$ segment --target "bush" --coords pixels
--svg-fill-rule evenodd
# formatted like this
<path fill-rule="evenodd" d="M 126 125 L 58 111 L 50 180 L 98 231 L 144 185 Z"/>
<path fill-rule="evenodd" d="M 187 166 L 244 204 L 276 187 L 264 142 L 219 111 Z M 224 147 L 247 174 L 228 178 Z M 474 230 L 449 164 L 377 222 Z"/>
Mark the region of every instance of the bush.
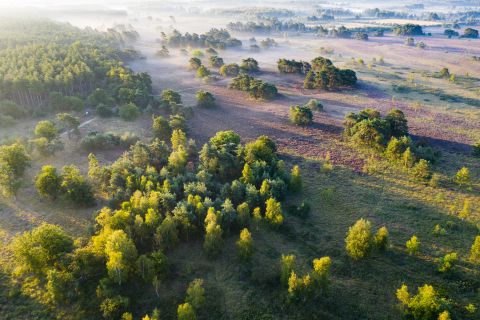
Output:
<path fill-rule="evenodd" d="M 315 99 L 311 99 L 305 106 L 309 108 L 314 111 L 322 112 L 324 111 L 324 107 L 323 106 L 319 101 Z"/>
<path fill-rule="evenodd" d="M 211 93 L 206 91 L 200 90 L 201 91 L 197 91 L 196 96 L 197 102 L 197 106 L 203 108 L 212 108 L 216 106 L 215 99 Z"/>
<path fill-rule="evenodd" d="M 271 225 L 276 227 L 280 226 L 283 222 L 283 216 L 281 206 L 282 205 L 273 198 L 269 198 L 266 202 L 266 206 L 265 217 L 266 221 L 270 223 Z"/>
<path fill-rule="evenodd" d="M 107 150 L 116 148 L 120 146 L 121 140 L 119 136 L 115 134 L 110 133 L 89 132 L 80 142 L 82 148 L 87 151 Z"/>
<path fill-rule="evenodd" d="M 374 242 L 376 247 L 381 251 L 383 251 L 387 248 L 389 240 L 389 233 L 387 228 L 386 227 L 383 227 L 379 228 L 374 238 Z"/>
<path fill-rule="evenodd" d="M 273 85 L 254 78 L 246 74 L 241 74 L 235 78 L 229 83 L 229 88 L 243 91 L 248 92 L 250 96 L 256 99 L 266 99 L 266 100 L 274 98 L 278 93 L 277 88 Z"/>
<path fill-rule="evenodd" d="M 415 296 L 411 297 L 408 291 L 408 288 L 405 284 L 397 290 L 396 294 L 397 298 L 404 307 L 406 315 L 408 315 L 418 320 L 429 319 L 438 319 L 440 313 L 448 307 L 447 301 L 439 296 L 432 286 L 426 284 L 423 286 L 418 288 L 418 292 Z"/>
<path fill-rule="evenodd" d="M 201 60 L 200 59 L 196 57 L 192 57 L 189 61 L 190 69 L 195 70 L 197 70 L 202 64 Z"/>
<path fill-rule="evenodd" d="M 45 138 L 49 141 L 51 141 L 56 138 L 58 137 L 58 130 L 53 122 L 46 120 L 37 123 L 37 124 L 34 131 L 36 136 Z"/>
<path fill-rule="evenodd" d="M 471 262 L 477 265 L 480 265 L 480 235 L 476 237 L 470 251 L 470 257 L 469 257 Z"/>
<path fill-rule="evenodd" d="M 95 201 L 93 194 L 92 187 L 85 179 L 81 174 L 79 170 L 76 166 L 72 165 L 63 167 L 61 188 L 62 192 L 66 195 L 69 200 L 79 205 L 84 206 L 88 206 L 93 205 Z"/>
<path fill-rule="evenodd" d="M 439 263 L 438 270 L 443 273 L 447 273 L 453 271 L 453 270 L 458 259 L 458 256 L 456 252 L 452 252 L 452 253 L 447 254 L 443 257 L 439 259 Z"/>
<path fill-rule="evenodd" d="M 255 59 L 251 58 L 249 58 L 242 60 L 240 67 L 240 69 L 246 72 L 257 72 L 259 71 L 259 67 L 258 63 Z"/>
<path fill-rule="evenodd" d="M 408 254 L 413 255 L 417 254 L 418 251 L 420 246 L 420 242 L 416 236 L 414 234 L 406 243 L 406 248 Z"/>
<path fill-rule="evenodd" d="M 368 220 L 360 219 L 354 225 L 349 228 L 346 239 L 345 239 L 347 254 L 355 260 L 358 260 L 366 257 L 370 254 L 373 242 L 373 237 L 371 231 L 371 224 Z"/>
<path fill-rule="evenodd" d="M 306 106 L 297 106 L 299 105 L 290 107 L 290 119 L 293 124 L 300 125 L 307 125 L 312 123 L 313 118 L 313 114 L 310 108 Z"/>
<path fill-rule="evenodd" d="M 35 179 L 35 185 L 40 195 L 47 198 L 55 199 L 60 191 L 61 181 L 62 180 L 55 167 L 48 165 L 43 166 L 41 170 Z"/>
<path fill-rule="evenodd" d="M 215 55 L 209 58 L 211 68 L 219 68 L 223 66 L 224 64 L 224 62 L 222 58 Z"/>
<path fill-rule="evenodd" d="M 240 68 L 238 65 L 239 64 L 232 63 L 234 64 L 230 64 L 222 65 L 219 71 L 220 75 L 225 76 L 235 77 L 239 74 Z"/>
<path fill-rule="evenodd" d="M 129 103 L 119 107 L 119 115 L 123 120 L 128 121 L 132 121 L 136 120 L 139 116 L 140 115 L 140 111 L 138 107 L 134 104 L 133 103 Z"/>
<path fill-rule="evenodd" d="M 99 116 L 103 118 L 107 118 L 113 116 L 114 114 L 112 108 L 104 104 L 99 104 L 96 108 L 96 112 Z"/>
<path fill-rule="evenodd" d="M 429 162 L 423 159 L 419 159 L 421 160 L 413 167 L 412 172 L 413 176 L 417 179 L 421 181 L 427 181 L 431 176 L 430 166 Z"/>
<path fill-rule="evenodd" d="M 211 73 L 205 66 L 201 65 L 197 70 L 196 77 L 201 79 L 206 77 L 210 76 Z"/>

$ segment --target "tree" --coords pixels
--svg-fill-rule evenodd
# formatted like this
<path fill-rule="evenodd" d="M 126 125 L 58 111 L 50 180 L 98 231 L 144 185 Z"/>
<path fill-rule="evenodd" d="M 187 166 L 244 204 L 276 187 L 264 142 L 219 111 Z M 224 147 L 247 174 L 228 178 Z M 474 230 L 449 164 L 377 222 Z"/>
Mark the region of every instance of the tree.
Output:
<path fill-rule="evenodd" d="M 212 108 L 216 106 L 215 98 L 213 96 L 210 92 L 200 90 L 196 92 L 197 105 L 198 107 L 205 108 Z"/>
<path fill-rule="evenodd" d="M 354 225 L 349 228 L 345 241 L 346 245 L 346 249 L 349 256 L 355 260 L 358 260 L 366 257 L 370 254 L 373 242 L 373 237 L 371 231 L 371 224 L 368 220 L 360 219 Z"/>
<path fill-rule="evenodd" d="M 255 59 L 251 58 L 246 58 L 248 59 L 243 59 L 241 65 L 240 64 L 240 69 L 246 72 L 257 72 L 259 71 L 259 67 L 258 63 Z"/>
<path fill-rule="evenodd" d="M 206 300 L 205 297 L 205 290 L 203 287 L 203 283 L 204 283 L 203 279 L 194 279 L 189 285 L 186 292 L 186 296 L 185 300 L 187 304 L 188 303 L 196 310 L 200 309 L 204 305 Z"/>
<path fill-rule="evenodd" d="M 49 142 L 58 137 L 58 130 L 53 122 L 46 120 L 42 120 L 44 121 L 39 121 L 36 126 L 34 132 L 37 137 L 42 138 L 46 138 Z"/>
<path fill-rule="evenodd" d="M 399 138 L 404 136 L 408 136 L 409 132 L 407 121 L 407 120 L 404 114 L 401 110 L 397 109 L 393 109 L 386 115 L 385 119 L 389 125 L 389 129 L 390 133 L 391 136 Z"/>
<path fill-rule="evenodd" d="M 15 258 L 15 264 L 18 270 L 22 272 L 32 272 L 38 274 L 42 274 L 55 265 L 68 253 L 72 251 L 73 247 L 73 239 L 59 226 L 43 223 L 31 231 L 27 231 L 20 235 L 15 236 L 12 242 L 12 248 Z"/>
<path fill-rule="evenodd" d="M 292 168 L 290 176 L 290 181 L 289 185 L 291 190 L 294 192 L 299 192 L 302 188 L 302 178 L 300 173 L 300 169 L 298 165 L 296 165 Z"/>
<path fill-rule="evenodd" d="M 18 142 L 10 145 L 0 145 L 0 191 L 7 196 L 14 195 L 20 186 L 20 182 L 26 169 L 30 166 L 31 160 L 24 146 Z"/>
<path fill-rule="evenodd" d="M 458 256 L 456 252 L 452 252 L 447 254 L 443 257 L 438 260 L 439 263 L 438 270 L 443 273 L 447 273 L 452 271 L 453 270 L 458 259 Z"/>
<path fill-rule="evenodd" d="M 387 228 L 386 227 L 383 227 L 379 228 L 374 238 L 374 242 L 376 247 L 381 251 L 383 251 L 387 248 L 389 240 L 389 233 Z"/>
<path fill-rule="evenodd" d="M 178 148 L 186 148 L 187 142 L 186 133 L 179 129 L 174 129 L 176 130 L 173 130 L 171 138 L 172 150 L 176 151 L 180 149 Z"/>
<path fill-rule="evenodd" d="M 290 119 L 293 124 L 300 125 L 307 125 L 311 123 L 313 118 L 313 114 L 311 110 L 311 109 L 306 106 L 297 106 L 299 105 L 290 107 Z"/>
<path fill-rule="evenodd" d="M 219 68 L 219 73 L 223 76 L 228 77 L 226 76 L 235 77 L 239 74 L 240 69 L 239 65 L 234 63 L 232 64 L 228 64 L 222 65 L 220 69 Z"/>
<path fill-rule="evenodd" d="M 247 228 L 244 228 L 240 233 L 240 237 L 238 241 L 236 242 L 239 258 L 244 261 L 248 261 L 250 260 L 253 253 L 254 248 L 253 247 L 253 240 L 251 234 Z"/>
<path fill-rule="evenodd" d="M 475 239 L 470 250 L 470 261 L 475 264 L 480 265 L 480 235 L 475 237 Z"/>
<path fill-rule="evenodd" d="M 177 312 L 177 319 L 180 320 L 196 320 L 196 317 L 194 308 L 187 302 L 182 304 L 181 303 L 178 307 Z"/>
<path fill-rule="evenodd" d="M 471 28 L 467 28 L 464 30 L 464 34 L 460 37 L 465 38 L 478 38 L 479 36 L 479 31 L 475 29 Z"/>
<path fill-rule="evenodd" d="M 283 216 L 281 207 L 281 203 L 277 201 L 273 198 L 269 198 L 266 202 L 266 205 L 265 218 L 272 226 L 276 227 L 280 226 L 283 222 Z"/>
<path fill-rule="evenodd" d="M 68 166 L 64 166 L 62 169 L 61 181 L 61 188 L 62 192 L 66 195 L 68 199 L 75 203 L 79 205 L 87 206 L 91 205 L 95 202 L 91 185 L 89 184 L 81 174 L 78 168 L 73 165 Z"/>
<path fill-rule="evenodd" d="M 418 163 L 412 168 L 412 173 L 414 177 L 421 181 L 427 181 L 430 177 L 431 176 L 430 165 L 428 161 L 424 159 L 420 159 Z"/>
<path fill-rule="evenodd" d="M 420 242 L 417 237 L 418 236 L 413 235 L 406 243 L 406 248 L 407 252 L 411 255 L 417 254 L 418 250 L 419 250 Z"/>
<path fill-rule="evenodd" d="M 210 76 L 211 72 L 203 65 L 201 65 L 197 70 L 196 77 L 201 79 L 206 77 Z"/>
<path fill-rule="evenodd" d="M 173 247 L 177 244 L 179 240 L 178 235 L 178 230 L 175 222 L 171 215 L 167 215 L 160 225 L 157 229 L 155 235 L 156 244 L 165 249 L 169 249 Z"/>
<path fill-rule="evenodd" d="M 402 156 L 403 165 L 407 168 L 412 168 L 415 162 L 415 158 L 412 152 L 410 147 L 408 147 L 405 151 Z"/>
<path fill-rule="evenodd" d="M 397 298 L 404 307 L 406 315 L 410 315 L 415 319 L 421 320 L 426 319 L 437 319 L 442 311 L 447 307 L 447 303 L 445 299 L 440 297 L 433 287 L 426 284 L 423 286 L 418 288 L 418 292 L 415 296 L 411 297 L 408 291 L 408 288 L 405 284 L 396 292 Z"/>
<path fill-rule="evenodd" d="M 130 272 L 134 270 L 134 265 L 137 255 L 137 251 L 134 243 L 123 230 L 115 230 L 108 236 L 105 246 L 105 254 L 107 257 L 107 269 L 110 277 L 116 281 L 120 286 L 123 280 L 127 280 Z"/>
<path fill-rule="evenodd" d="M 172 131 L 168 121 L 163 117 L 161 116 L 156 116 L 158 117 L 153 116 L 152 119 L 152 127 L 153 135 L 157 138 L 163 141 L 166 141 L 171 137 Z"/>
<path fill-rule="evenodd" d="M 462 168 L 458 170 L 455 176 L 455 182 L 461 187 L 468 187 L 471 183 L 470 173 L 468 168 L 466 167 L 462 167 Z"/>
<path fill-rule="evenodd" d="M 59 192 L 62 181 L 61 177 L 57 172 L 56 168 L 50 165 L 45 165 L 47 166 L 43 166 L 41 170 L 35 179 L 35 185 L 39 194 L 46 198 L 55 199 Z"/>
<path fill-rule="evenodd" d="M 56 115 L 56 119 L 62 123 L 63 123 L 64 128 L 65 127 L 68 131 L 69 138 L 72 131 L 75 135 L 79 136 L 80 135 L 79 128 L 80 122 L 78 118 L 68 113 L 61 113 Z"/>
<path fill-rule="evenodd" d="M 191 59 L 190 57 L 189 63 L 190 69 L 195 70 L 197 70 L 202 64 L 201 60 L 200 59 L 196 57 L 192 57 Z"/>
<path fill-rule="evenodd" d="M 248 226 L 248 225 L 250 221 L 250 211 L 249 204 L 246 202 L 244 202 L 238 205 L 236 210 L 237 212 L 238 221 L 240 226 L 244 227 Z"/>
<path fill-rule="evenodd" d="M 207 255 L 211 257 L 214 257 L 220 253 L 223 245 L 222 234 L 223 232 L 221 228 L 217 223 L 215 218 L 215 221 L 211 221 L 207 223 L 205 229 L 206 233 L 205 234 L 205 238 L 203 247 Z M 205 221 L 209 221 L 206 219 L 211 219 L 211 214 L 209 217 L 208 213 Z"/>
<path fill-rule="evenodd" d="M 128 121 L 132 121 L 136 120 L 139 116 L 140 115 L 140 111 L 138 107 L 133 103 L 129 103 L 123 105 L 119 107 L 119 115 L 123 120 Z"/>
<path fill-rule="evenodd" d="M 210 66 L 214 68 L 219 68 L 223 66 L 224 64 L 224 62 L 222 58 L 215 55 L 211 56 L 210 56 L 209 60 L 210 62 Z"/>
<path fill-rule="evenodd" d="M 280 263 L 280 280 L 283 285 L 287 285 L 288 284 L 291 273 L 294 271 L 295 267 L 295 263 L 296 259 L 295 255 L 282 255 Z"/>
<path fill-rule="evenodd" d="M 331 261 L 330 257 L 326 256 L 318 259 L 314 259 L 313 261 L 313 265 L 312 278 L 314 283 L 316 287 L 322 290 L 324 290 L 327 288 L 329 280 L 328 278 L 331 265 Z"/>

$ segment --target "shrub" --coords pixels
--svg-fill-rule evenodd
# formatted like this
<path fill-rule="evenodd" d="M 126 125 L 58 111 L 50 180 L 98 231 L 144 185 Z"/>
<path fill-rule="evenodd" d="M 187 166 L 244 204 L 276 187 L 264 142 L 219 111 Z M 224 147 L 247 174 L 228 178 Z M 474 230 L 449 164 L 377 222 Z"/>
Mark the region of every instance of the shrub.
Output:
<path fill-rule="evenodd" d="M 200 59 L 196 57 L 191 57 L 189 61 L 190 69 L 195 70 L 197 70 L 202 64 L 201 60 Z"/>
<path fill-rule="evenodd" d="M 458 256 L 456 252 L 452 252 L 447 254 L 443 257 L 439 259 L 439 263 L 438 270 L 443 273 L 451 272 L 453 270 L 458 259 Z"/>
<path fill-rule="evenodd" d="M 408 254 L 413 255 L 417 254 L 418 251 L 420 246 L 420 242 L 417 237 L 418 236 L 413 235 L 406 243 L 406 249 Z"/>
<path fill-rule="evenodd" d="M 389 233 L 387 228 L 386 227 L 383 227 L 379 228 L 374 238 L 374 242 L 376 247 L 381 251 L 383 251 L 387 248 L 389 240 Z"/>
<path fill-rule="evenodd" d="M 296 165 L 291 169 L 289 188 L 294 192 L 299 192 L 302 188 L 302 180 L 300 172 L 300 169 L 298 165 Z"/>
<path fill-rule="evenodd" d="M 354 225 L 349 228 L 346 239 L 345 239 L 347 254 L 355 260 L 358 260 L 366 257 L 370 254 L 373 242 L 373 237 L 371 231 L 371 224 L 368 220 L 360 219 Z"/>
<path fill-rule="evenodd" d="M 480 141 L 475 144 L 474 145 L 472 151 L 473 156 L 478 157 L 480 157 Z"/>
<path fill-rule="evenodd" d="M 35 179 L 35 185 L 40 195 L 47 198 L 55 199 L 60 191 L 61 182 L 61 178 L 58 174 L 56 168 L 47 164 L 46 166 L 43 166 L 41 170 Z"/>
<path fill-rule="evenodd" d="M 324 111 L 324 107 L 323 106 L 319 101 L 315 99 L 311 99 L 305 106 L 309 108 L 314 111 L 322 112 Z"/>
<path fill-rule="evenodd" d="M 299 105 L 290 107 L 290 119 L 293 124 L 300 125 L 307 125 L 311 123 L 313 118 L 313 114 L 311 110 L 311 109 L 306 106 L 297 106 Z"/>
<path fill-rule="evenodd" d="M 273 85 L 254 78 L 246 74 L 240 74 L 240 75 L 232 79 L 229 85 L 229 88 L 243 91 L 248 92 L 253 98 L 258 99 L 271 99 L 275 97 L 278 93 L 277 88 Z"/>
<path fill-rule="evenodd" d="M 216 106 L 215 99 L 211 93 L 206 91 L 200 90 L 196 92 L 197 104 L 198 107 L 207 108 L 212 108 Z"/>
<path fill-rule="evenodd" d="M 219 71 L 219 72 L 222 76 L 226 76 L 235 77 L 239 74 L 240 68 L 238 65 L 239 64 L 232 63 L 234 64 L 230 64 L 222 65 Z"/>
<path fill-rule="evenodd" d="M 113 149 L 119 147 L 121 143 L 121 140 L 119 136 L 112 133 L 89 132 L 80 142 L 82 148 L 87 151 L 106 150 Z"/>
<path fill-rule="evenodd" d="M 211 67 L 215 68 L 219 68 L 223 66 L 224 64 L 224 62 L 222 58 L 215 55 L 209 58 L 210 64 Z"/>
<path fill-rule="evenodd" d="M 62 170 L 62 179 L 61 188 L 62 192 L 66 195 L 68 199 L 77 204 L 83 206 L 88 206 L 93 205 L 95 201 L 93 195 L 92 187 L 91 186 L 80 173 L 79 169 L 73 165 L 68 166 L 64 166 Z"/>
<path fill-rule="evenodd" d="M 139 116 L 140 115 L 140 111 L 138 107 L 134 104 L 133 103 L 129 103 L 119 107 L 119 116 L 125 121 L 132 121 L 136 120 Z"/>
<path fill-rule="evenodd" d="M 246 58 L 248 59 L 243 59 L 241 65 L 240 64 L 240 69 L 246 72 L 257 72 L 259 71 L 259 67 L 258 63 L 255 59 L 251 58 Z"/>
<path fill-rule="evenodd" d="M 201 65 L 197 70 L 196 77 L 201 79 L 206 77 L 210 76 L 211 73 L 205 66 Z"/>
<path fill-rule="evenodd" d="M 194 308 L 187 302 L 182 304 L 181 303 L 178 307 L 177 312 L 177 319 L 180 320 L 196 320 L 196 317 Z"/>
<path fill-rule="evenodd" d="M 110 117 L 114 115 L 112 108 L 104 104 L 99 104 L 96 108 L 96 112 L 100 117 L 105 118 Z"/>

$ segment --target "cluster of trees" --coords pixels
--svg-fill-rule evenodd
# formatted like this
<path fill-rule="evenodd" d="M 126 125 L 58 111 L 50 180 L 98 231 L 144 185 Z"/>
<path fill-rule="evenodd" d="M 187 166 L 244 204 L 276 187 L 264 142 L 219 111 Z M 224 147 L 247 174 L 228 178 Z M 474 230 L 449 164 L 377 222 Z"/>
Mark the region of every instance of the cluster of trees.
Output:
<path fill-rule="evenodd" d="M 277 96 L 278 92 L 277 88 L 274 85 L 255 78 L 244 73 L 243 73 L 232 79 L 228 88 L 248 92 L 250 96 L 256 99 L 263 99 L 267 100 L 272 99 Z"/>
<path fill-rule="evenodd" d="M 424 35 L 423 29 L 420 25 L 412 24 L 406 24 L 402 25 L 398 25 L 393 28 L 394 34 L 398 36 L 419 36 Z"/>
<path fill-rule="evenodd" d="M 291 302 L 302 302 L 319 297 L 327 291 L 330 281 L 329 277 L 331 264 L 331 259 L 327 256 L 312 260 L 312 271 L 299 278 L 295 269 L 296 255 L 282 255 L 280 263 L 280 278 L 281 284 L 287 287 L 288 299 Z"/>
<path fill-rule="evenodd" d="M 101 101 L 86 100 L 93 107 L 97 107 L 101 103 L 134 103 L 144 108 L 149 102 L 151 93 L 151 81 L 147 74 L 136 74 L 128 68 L 122 66 L 123 62 L 133 57 L 135 53 L 118 49 L 121 42 L 115 41 L 115 37 L 78 29 L 72 32 L 78 35 L 78 39 L 86 38 L 90 41 L 66 41 L 67 35 L 57 36 L 63 30 L 72 28 L 62 24 L 49 24 L 49 29 L 60 29 L 43 36 L 38 39 L 32 38 L 30 43 L 13 46 L 8 44 L 0 45 L 0 58 L 3 62 L 0 68 L 0 85 L 1 99 L 8 99 L 19 105 L 36 109 L 41 108 L 57 111 L 80 111 L 85 107 L 82 100 L 98 88 L 106 89 L 108 98 Z M 42 28 L 43 24 L 39 22 L 30 26 L 30 28 Z"/>
<path fill-rule="evenodd" d="M 78 205 L 83 206 L 90 206 L 95 203 L 92 186 L 86 178 L 82 175 L 77 167 L 73 165 L 63 167 L 61 173 L 54 167 L 50 165 L 46 165 L 41 168 L 35 179 L 35 185 L 40 195 L 45 198 L 52 200 L 54 200 L 61 196 Z"/>
<path fill-rule="evenodd" d="M 440 155 L 430 147 L 421 141 L 414 143 L 409 136 L 407 119 L 402 111 L 397 109 L 393 109 L 383 118 L 378 111 L 370 109 L 365 109 L 356 114 L 352 112 L 346 116 L 344 124 L 344 135 L 349 139 L 359 145 L 382 151 L 388 159 L 402 163 L 407 168 L 411 168 L 414 176 L 424 181 L 431 177 L 430 164 L 435 162 Z"/>
<path fill-rule="evenodd" d="M 173 47 L 199 47 L 204 48 L 209 47 L 219 49 L 233 48 L 242 46 L 242 42 L 236 38 L 232 38 L 228 31 L 224 29 L 218 29 L 214 28 L 204 34 L 199 35 L 195 33 L 192 34 L 188 33 L 182 34 L 176 30 L 173 31 L 171 35 L 167 37 L 165 34 L 163 34 L 164 42 L 167 45 Z"/>
<path fill-rule="evenodd" d="M 93 201 L 93 193 L 100 194 L 110 204 L 96 213 L 94 233 L 90 239 L 75 241 L 59 227 L 46 224 L 17 236 L 11 244 L 15 258 L 15 274 L 26 281 L 32 278 L 49 303 L 64 308 L 75 308 L 83 317 L 115 319 L 132 316 L 128 312 L 132 297 L 137 291 L 150 285 L 159 296 L 163 280 L 168 273 L 168 263 L 164 252 L 171 250 L 181 241 L 202 239 L 206 256 L 213 258 L 222 253 L 224 237 L 241 230 L 237 246 L 239 258 L 248 262 L 254 251 L 252 236 L 248 229 L 249 225 L 262 223 L 273 228 L 279 228 L 284 220 L 281 202 L 289 192 L 298 192 L 302 186 L 299 168 L 295 166 L 289 173 L 283 161 L 278 159 L 276 144 L 265 135 L 243 146 L 240 141 L 240 136 L 232 131 L 219 132 L 197 153 L 194 141 L 186 138 L 185 127 L 159 116 L 153 118 L 152 131 L 155 137 L 150 143 L 137 142 L 115 162 L 109 165 L 101 165 L 93 154 L 89 155 L 88 178 L 82 176 L 75 166 L 65 166 L 60 174 L 54 166 L 44 166 L 35 178 L 35 185 L 42 196 L 52 199 L 62 196 L 78 204 L 87 205 Z M 178 318 L 189 319 L 201 308 L 203 292 L 202 282 L 195 280 L 188 288 L 186 302 L 178 307 Z M 14 145 L 2 148 L 0 163 L 16 169 L 15 174 L 20 177 L 30 161 L 21 146 Z"/>
<path fill-rule="evenodd" d="M 307 72 L 304 82 L 304 89 L 329 89 L 331 90 L 343 87 L 351 87 L 355 85 L 357 81 L 356 73 L 350 69 L 340 69 L 334 66 L 330 59 L 322 57 L 317 57 L 311 61 L 311 70 Z"/>
<path fill-rule="evenodd" d="M 0 191 L 3 195 L 8 196 L 14 195 L 20 187 L 22 179 L 26 170 L 30 165 L 31 159 L 26 149 L 22 144 L 17 142 L 13 144 L 0 146 Z"/>
<path fill-rule="evenodd" d="M 284 59 L 282 58 L 277 61 L 277 66 L 280 73 L 294 73 L 305 74 L 312 69 L 310 63 L 304 61 L 300 61 Z"/>

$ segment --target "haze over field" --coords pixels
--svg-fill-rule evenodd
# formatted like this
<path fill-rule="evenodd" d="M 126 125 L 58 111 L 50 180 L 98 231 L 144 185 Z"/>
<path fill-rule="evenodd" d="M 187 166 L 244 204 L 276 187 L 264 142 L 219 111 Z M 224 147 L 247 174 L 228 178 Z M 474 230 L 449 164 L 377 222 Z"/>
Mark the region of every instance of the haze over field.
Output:
<path fill-rule="evenodd" d="M 106 1 L 0 0 L 0 319 L 118 319 L 123 320 L 286 319 L 398 319 L 421 320 L 480 319 L 480 1 L 442 0 L 417 1 L 199 0 L 154 1 L 132 0 Z"/>

